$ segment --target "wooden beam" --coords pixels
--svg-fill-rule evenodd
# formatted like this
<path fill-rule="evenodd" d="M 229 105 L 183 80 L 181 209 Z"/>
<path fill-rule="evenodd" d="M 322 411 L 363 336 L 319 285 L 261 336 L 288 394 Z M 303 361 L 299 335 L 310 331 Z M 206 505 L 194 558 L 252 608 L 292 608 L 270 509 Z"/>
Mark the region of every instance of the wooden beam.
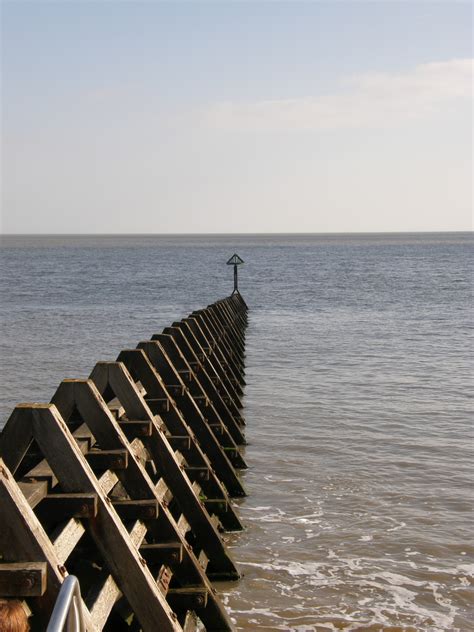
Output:
<path fill-rule="evenodd" d="M 151 436 L 151 425 L 149 421 L 135 420 L 120 420 L 119 423 L 120 427 L 125 434 L 129 440 L 138 437 L 146 437 Z"/>
<path fill-rule="evenodd" d="M 166 388 L 169 393 L 174 396 L 181 396 L 185 394 L 186 392 L 186 386 L 183 384 L 166 384 Z"/>
<path fill-rule="evenodd" d="M 85 528 L 82 522 L 76 518 L 72 518 L 61 525 L 50 535 L 54 548 L 55 552 L 61 564 L 65 563 L 75 548 L 85 532 Z"/>
<path fill-rule="evenodd" d="M 191 481 L 208 481 L 210 477 L 210 471 L 208 467 L 184 467 L 185 471 L 187 475 Z"/>
<path fill-rule="evenodd" d="M 209 398 L 205 395 L 197 394 L 192 394 L 192 397 L 196 404 L 205 408 L 209 407 L 210 403 L 210 402 Z"/>
<path fill-rule="evenodd" d="M 162 565 L 158 573 L 157 580 L 157 584 L 161 591 L 164 596 L 167 595 L 173 574 L 172 569 L 165 565 Z"/>
<path fill-rule="evenodd" d="M 34 417 L 33 422 L 34 437 L 48 460 L 63 488 L 70 492 L 89 492 L 97 494 L 98 502 L 98 510 L 96 519 L 88 521 L 88 530 L 101 554 L 110 568 L 111 572 L 137 616 L 144 630 L 151 632 L 158 629 L 168 632 L 175 632 L 181 628 L 173 618 L 171 610 L 158 589 L 153 578 L 147 568 L 142 564 L 137 550 L 132 544 L 125 528 L 103 493 L 101 488 L 69 432 L 66 425 L 53 404 Z"/>
<path fill-rule="evenodd" d="M 159 502 L 156 500 L 131 500 L 127 499 L 123 500 L 117 500 L 113 499 L 112 503 L 115 509 L 123 521 L 128 520 L 146 520 L 157 519 L 159 512 Z"/>
<path fill-rule="evenodd" d="M 143 544 L 140 548 L 140 554 L 142 555 L 149 565 L 159 565 L 166 564 L 171 567 L 182 562 L 183 558 L 183 545 L 179 542 L 160 542 L 162 543 L 148 544 Z"/>
<path fill-rule="evenodd" d="M 122 594 L 113 577 L 105 569 L 99 576 L 99 578 L 90 589 L 85 599 L 90 609 L 91 615 L 95 625 L 101 630 L 104 626 L 114 605 Z M 146 528 L 139 520 L 132 525 L 132 527 L 129 531 L 130 539 L 134 546 L 139 547 L 146 533 Z"/>
<path fill-rule="evenodd" d="M 92 450 L 86 453 L 86 459 L 93 470 L 123 470 L 127 468 L 128 464 L 128 452 L 124 449 L 117 449 L 113 450 Z"/>
<path fill-rule="evenodd" d="M 166 438 L 174 450 L 185 451 L 191 449 L 191 444 L 192 438 L 188 435 L 183 435 L 181 436 L 167 436 Z"/>
<path fill-rule="evenodd" d="M 173 609 L 177 612 L 185 610 L 191 610 L 198 611 L 206 607 L 208 600 L 208 591 L 199 586 L 198 587 L 190 586 L 185 587 L 170 589 L 167 594 L 167 599 Z"/>
<path fill-rule="evenodd" d="M 107 571 L 103 571 L 100 575 L 99 579 L 89 591 L 86 595 L 85 600 L 89 607 L 93 621 L 100 631 L 104 627 L 114 605 L 121 595 L 121 592 L 112 576 Z"/>
<path fill-rule="evenodd" d="M 180 623 L 182 626 L 184 632 L 198 632 L 200 627 L 198 623 L 197 615 L 192 611 L 187 611 L 184 616 L 179 618 Z"/>
<path fill-rule="evenodd" d="M 22 480 L 18 484 L 22 492 L 31 508 L 33 508 L 47 495 L 48 491 L 48 481 L 44 480 L 40 481 Z"/>
<path fill-rule="evenodd" d="M 99 484 L 102 490 L 107 497 L 112 490 L 119 481 L 117 475 L 112 470 L 108 470 L 99 478 Z"/>
<path fill-rule="evenodd" d="M 17 598 L 34 597 L 42 596 L 46 590 L 46 584 L 47 566 L 45 562 L 28 562 L 12 563 L 0 562 L 0 597 L 13 597 Z"/>
<path fill-rule="evenodd" d="M 227 552 L 218 531 L 212 523 L 209 516 L 190 483 L 189 479 L 184 476 L 180 464 L 186 467 L 187 454 L 174 453 L 168 439 L 164 434 L 132 379 L 130 374 L 121 362 L 101 363 L 101 390 L 110 387 L 120 402 L 126 402 L 125 411 L 128 418 L 133 415 L 140 419 L 150 419 L 152 426 L 152 437 L 143 439 L 150 456 L 164 479 L 163 483 L 167 485 L 159 495 L 165 500 L 170 491 L 185 516 L 196 539 L 212 560 L 215 569 L 220 568 L 227 577 L 238 577 L 238 572 Z M 217 495 L 219 486 L 210 481 L 211 471 L 207 461 L 205 465 L 196 466 L 192 474 L 209 487 L 208 494 Z M 173 443 L 174 449 L 180 443 L 188 450 L 191 446 L 192 438 L 187 434 Z M 231 523 L 231 516 L 227 516 L 227 521 L 235 529 L 235 521 Z M 222 488 L 222 497 L 227 498 Z"/>
<path fill-rule="evenodd" d="M 29 504 L 33 508 L 37 506 L 53 487 L 57 484 L 57 480 L 48 463 L 43 458 L 39 463 L 28 472 L 18 484 Z M 93 439 L 91 433 L 86 437 L 83 436 L 87 429 L 83 423 L 73 434 L 82 452 L 87 452 Z M 25 407 L 21 407 L 27 420 L 31 424 L 30 412 Z M 24 423 L 20 420 L 20 426 Z M 39 404 L 32 406 L 43 406 Z"/>
<path fill-rule="evenodd" d="M 66 410 L 70 409 L 70 401 L 72 400 L 94 436 L 103 449 L 126 449 L 128 453 L 128 466 L 126 470 L 117 470 L 117 475 L 131 497 L 144 499 L 153 497 L 151 491 L 153 483 L 142 467 L 138 459 L 130 449 L 130 445 L 120 426 L 108 409 L 101 395 L 91 380 L 64 380 L 53 397 L 52 403 L 56 404 L 60 413 L 62 409 Z"/>
<path fill-rule="evenodd" d="M 19 404 L 15 408 L 0 434 L 0 456 L 9 470 L 14 474 L 24 457 L 33 439 L 31 427 L 31 409 L 34 404 Z"/>
<path fill-rule="evenodd" d="M 185 536 L 187 532 L 191 530 L 190 524 L 189 523 L 185 515 L 183 513 L 179 518 L 177 522 L 177 526 L 179 533 L 181 533 L 183 537 Z"/>
<path fill-rule="evenodd" d="M 162 412 L 169 412 L 170 406 L 169 398 L 147 398 L 146 402 L 154 414 L 158 414 Z"/>
<path fill-rule="evenodd" d="M 198 560 L 202 568 L 206 571 L 208 566 L 209 560 L 204 550 L 203 550 L 199 553 L 198 558 Z"/>
<path fill-rule="evenodd" d="M 65 517 L 80 518 L 94 518 L 97 514 L 97 498 L 96 494 L 72 493 L 58 493 L 54 494 L 48 494 L 42 501 L 38 509 L 44 515 L 46 512 L 48 519 L 59 520 L 67 518 Z"/>
<path fill-rule="evenodd" d="M 193 375 L 193 371 L 189 369 L 179 369 L 178 372 L 182 380 L 186 382 L 190 382 L 192 381 L 194 377 Z"/>
<path fill-rule="evenodd" d="M 202 387 L 206 394 L 210 399 L 216 411 L 228 429 L 237 444 L 245 444 L 245 439 L 240 428 L 236 425 L 233 415 L 239 413 L 232 401 L 239 401 L 239 396 L 229 378 L 222 369 L 218 359 L 213 356 L 212 360 L 208 357 L 199 372 L 196 386 Z M 197 357 L 205 344 L 202 338 L 202 332 L 195 318 L 188 318 L 176 323 L 172 327 L 164 329 L 166 333 L 171 335 L 158 337 L 164 343 L 166 338 L 171 338 L 180 351 L 188 360 L 192 357 Z M 220 391 L 228 396 L 232 402 L 229 406 L 223 402 Z M 169 350 L 170 342 L 165 348 L 174 357 L 173 352 Z M 198 336 L 201 336 L 201 342 L 198 341 Z"/>
<path fill-rule="evenodd" d="M 2 519 L 0 523 L 0 553 L 4 562 L 14 562 L 20 560 L 27 560 L 46 563 L 47 568 L 46 577 L 46 591 L 41 598 L 35 599 L 32 603 L 32 607 L 39 624 L 42 623 L 45 630 L 63 580 L 67 573 L 56 553 L 52 543 L 43 528 L 2 459 L 0 457 L 0 505 L 2 512 Z M 89 611 L 84 607 L 84 615 L 88 630 L 96 630 L 91 620 Z M 31 420 L 33 416 L 31 411 L 25 410 L 26 417 Z M 36 407 L 35 412 L 39 415 L 45 409 Z"/>
<path fill-rule="evenodd" d="M 176 405 L 196 436 L 201 448 L 210 460 L 220 479 L 231 494 L 245 496 L 245 491 L 239 478 L 233 466 L 206 422 L 201 412 L 186 388 L 185 394 L 181 396 L 176 396 Z M 138 347 L 144 350 L 157 370 L 164 371 L 167 376 L 171 376 L 179 381 L 179 377 L 170 359 L 158 341 L 145 341 L 139 343 Z"/>
<path fill-rule="evenodd" d="M 228 502 L 222 499 L 204 499 L 204 503 L 208 511 L 214 513 L 219 512 L 219 513 L 228 511 Z"/>

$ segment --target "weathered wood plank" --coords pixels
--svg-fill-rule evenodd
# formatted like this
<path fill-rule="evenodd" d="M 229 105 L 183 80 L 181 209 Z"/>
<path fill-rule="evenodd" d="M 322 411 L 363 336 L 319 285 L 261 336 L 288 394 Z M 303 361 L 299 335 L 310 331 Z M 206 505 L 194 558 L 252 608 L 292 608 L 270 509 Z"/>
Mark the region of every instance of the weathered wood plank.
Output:
<path fill-rule="evenodd" d="M 85 527 L 79 519 L 75 518 L 72 518 L 59 526 L 51 535 L 51 540 L 53 544 L 56 555 L 61 564 L 64 564 L 71 554 L 84 534 L 85 532 Z"/>
<path fill-rule="evenodd" d="M 206 607 L 208 599 L 208 591 L 204 590 L 200 587 L 187 586 L 182 588 L 176 588 L 168 590 L 167 599 L 173 609 L 178 612 L 184 610 L 191 610 L 198 611 L 201 609 Z"/>
<path fill-rule="evenodd" d="M 90 609 L 92 619 L 99 629 L 102 629 L 105 624 L 114 605 L 122 594 L 113 577 L 107 571 L 103 571 L 98 580 L 90 589 L 85 600 Z M 142 542 L 146 532 L 146 526 L 138 520 L 132 526 L 129 532 L 130 539 L 134 546 L 139 547 Z"/>
<path fill-rule="evenodd" d="M 156 500 L 132 500 L 127 499 L 123 500 L 113 500 L 112 503 L 115 509 L 123 521 L 128 520 L 146 520 L 157 519 L 159 512 L 159 502 Z"/>
<path fill-rule="evenodd" d="M 128 452 L 123 449 L 117 449 L 115 450 L 92 450 L 87 452 L 85 456 L 89 464 L 93 470 L 122 470 L 127 468 L 128 464 Z"/>
<path fill-rule="evenodd" d="M 169 412 L 170 408 L 170 402 L 168 398 L 150 398 L 146 401 L 153 413 Z"/>
<path fill-rule="evenodd" d="M 116 602 L 122 594 L 113 577 L 104 571 L 101 578 L 88 593 L 85 600 L 89 607 L 92 619 L 97 628 L 101 630 L 106 623 L 112 609 Z"/>
<path fill-rule="evenodd" d="M 33 599 L 31 604 L 38 622 L 43 622 L 45 628 L 49 619 L 62 583 L 67 573 L 55 552 L 53 545 L 2 459 L 0 457 L 0 502 L 3 518 L 0 522 L 0 552 L 5 562 L 32 561 L 45 562 L 47 566 L 46 579 L 46 591 L 40 599 Z M 44 408 L 36 407 L 34 415 L 32 411 L 25 411 L 26 418 L 31 421 L 33 417 L 39 417 Z M 95 630 L 88 610 L 84 606 L 84 617 L 89 630 Z"/>
<path fill-rule="evenodd" d="M 136 437 L 146 437 L 151 436 L 151 426 L 149 421 L 133 420 L 120 420 L 119 423 L 120 427 L 127 437 L 130 440 Z"/>
<path fill-rule="evenodd" d="M 228 375 L 224 368 L 225 358 L 222 351 L 212 337 L 212 334 L 207 327 L 202 315 L 196 314 L 177 322 L 173 323 L 173 328 L 175 327 L 181 330 L 186 340 L 195 352 L 197 356 L 202 352 L 202 345 L 205 345 L 207 340 L 212 339 L 213 354 L 206 357 L 203 363 L 203 367 L 211 377 L 217 380 L 216 388 L 223 388 L 232 395 L 233 400 L 238 404 L 241 393 L 235 388 L 231 380 L 235 376 L 231 373 Z"/>
<path fill-rule="evenodd" d="M 34 437 L 48 460 L 63 488 L 69 492 L 86 491 L 97 494 L 98 502 L 98 512 L 96 518 L 88 522 L 88 530 L 109 567 L 112 575 L 126 597 L 137 616 L 144 630 L 152 632 L 158 629 L 171 632 L 175 632 L 181 628 L 173 619 L 171 610 L 163 598 L 147 568 L 142 565 L 138 552 L 131 542 L 128 533 L 107 500 L 81 452 L 78 448 L 54 405 L 52 405 L 33 418 L 33 427 Z"/>
<path fill-rule="evenodd" d="M 246 495 L 240 480 L 227 456 L 222 449 L 218 441 L 206 422 L 201 412 L 187 391 L 184 395 L 175 396 L 177 405 L 196 435 L 201 447 L 209 458 L 220 478 L 231 494 L 240 495 Z M 170 360 L 159 342 L 155 341 L 139 342 L 138 348 L 143 349 L 156 369 L 168 376 L 173 376 L 175 380 L 179 380 L 179 376 L 176 372 Z"/>
<path fill-rule="evenodd" d="M 184 632 L 197 632 L 198 628 L 198 622 L 196 614 L 192 611 L 187 611 L 182 620 L 180 617 L 180 622 L 182 626 Z"/>
<path fill-rule="evenodd" d="M 48 463 L 43 458 L 36 466 L 32 468 L 22 480 L 18 482 L 19 486 L 32 508 L 39 504 L 52 488 L 57 484 L 57 480 Z M 80 438 L 87 428 L 82 424 L 74 433 L 75 438 L 81 451 L 85 452 L 89 449 L 92 438 L 93 439 L 92 435 L 88 436 L 85 440 Z M 31 425 L 29 409 L 24 405 L 19 410 L 23 411 L 25 417 Z M 41 403 L 33 406 L 37 406 L 42 407 Z M 21 420 L 20 427 L 24 421 Z"/>
<path fill-rule="evenodd" d="M 203 550 L 199 553 L 198 560 L 203 570 L 206 570 L 208 566 L 209 560 L 204 550 Z"/>
<path fill-rule="evenodd" d="M 208 481 L 210 476 L 210 471 L 208 467 L 192 467 L 188 466 L 184 468 L 187 475 L 191 481 Z"/>
<path fill-rule="evenodd" d="M 214 569 L 221 568 L 225 577 L 238 577 L 238 572 L 233 562 L 230 558 L 221 539 L 219 532 L 212 523 L 209 516 L 179 464 L 186 464 L 184 455 L 178 453 L 174 454 L 169 442 L 153 416 L 145 401 L 137 390 L 130 374 L 121 362 L 114 363 L 100 363 L 100 367 L 96 367 L 91 375 L 97 375 L 100 368 L 100 383 L 102 389 L 111 388 L 119 401 L 126 402 L 125 409 L 127 417 L 134 415 L 140 418 L 149 418 L 152 424 L 152 436 L 148 439 L 144 439 L 149 453 L 172 493 L 181 510 L 186 516 L 192 530 L 201 546 L 206 549 L 209 556 L 213 559 Z M 194 474 L 203 482 L 208 483 L 211 475 L 210 467 L 206 465 L 194 470 Z M 182 442 L 180 438 L 175 444 L 186 442 L 186 447 L 190 447 L 191 438 L 188 434 Z M 160 497 L 165 500 L 168 489 L 165 486 L 161 493 Z M 211 488 L 208 493 L 213 493 Z"/>
<path fill-rule="evenodd" d="M 167 436 L 166 438 L 174 450 L 184 451 L 191 449 L 191 444 L 192 438 L 188 435 L 183 435 L 181 436 Z"/>
<path fill-rule="evenodd" d="M 198 383 L 212 403 L 217 413 L 228 429 L 236 443 L 240 445 L 245 443 L 245 439 L 240 428 L 236 424 L 232 412 L 230 408 L 233 402 L 232 398 L 221 379 L 217 375 L 213 375 L 214 380 L 210 377 L 208 372 L 210 364 L 207 357 L 200 366 L 196 376 Z M 171 341 L 165 344 L 166 340 L 169 336 L 179 352 L 186 358 L 189 368 L 196 360 L 200 347 L 196 339 L 194 339 L 194 348 L 189 340 L 194 336 L 188 324 L 182 321 L 179 327 L 170 327 L 165 329 L 163 334 L 156 336 L 164 345 L 167 351 L 171 353 L 170 349 Z M 216 387 L 216 382 L 219 387 L 222 383 L 228 403 L 225 402 L 219 391 Z"/>
<path fill-rule="evenodd" d="M 139 461 L 130 449 L 130 444 L 121 429 L 119 424 L 111 414 L 99 392 L 91 380 L 64 380 L 59 387 L 52 400 L 62 415 L 62 410 L 69 410 L 76 407 L 92 433 L 103 449 L 126 449 L 128 453 L 128 466 L 126 470 L 117 470 L 117 476 L 127 490 L 131 497 L 143 499 L 152 498 L 152 481 L 141 466 Z M 70 406 L 72 401 L 75 406 Z"/>
<path fill-rule="evenodd" d="M 84 437 L 76 436 L 81 448 L 74 444 L 66 425 L 54 407 L 26 406 L 16 416 L 27 433 L 20 437 L 11 457 L 12 468 L 18 467 L 33 438 L 52 465 L 42 460 L 33 471 L 36 477 L 23 481 L 22 485 L 34 505 L 41 503 L 39 511 L 47 511 L 51 523 L 68 514 L 69 518 L 55 535 L 53 552 L 60 568 L 84 533 L 85 524 L 102 556 L 110 566 L 112 574 L 106 572 L 94 600 L 94 622 L 86 611 L 89 629 L 104 625 L 114 604 L 123 592 L 123 604 L 130 602 L 145 632 L 156 629 L 158 621 L 167 623 L 159 629 L 181 630 L 166 601 L 161 602 L 158 614 L 151 606 L 139 605 L 145 593 L 167 594 L 172 571 L 163 559 L 159 580 L 161 590 L 152 581 L 137 546 L 143 539 L 150 523 L 148 541 L 155 542 L 157 537 L 178 535 L 179 564 L 175 559 L 177 584 L 183 586 L 176 593 L 179 622 L 191 628 L 187 601 L 191 600 L 208 629 L 231 630 L 231 625 L 201 569 L 206 569 L 210 554 L 210 568 L 218 571 L 220 547 L 225 551 L 217 530 L 219 522 L 216 516 L 210 515 L 199 498 L 208 496 L 208 510 L 236 516 L 220 482 L 185 419 L 199 411 L 212 436 L 210 422 L 219 433 L 223 456 L 238 468 L 240 453 L 235 449 L 237 433 L 231 434 L 229 427 L 240 423 L 233 388 L 237 391 L 242 374 L 245 315 L 243 302 L 238 296 L 205 309 L 207 326 L 215 337 L 181 362 L 181 352 L 176 344 L 178 356 L 160 369 L 162 376 L 146 376 L 134 374 L 137 386 L 122 364 L 132 387 L 112 399 L 115 390 L 112 383 L 120 373 L 108 363 L 98 363 L 96 386 L 83 380 L 69 380 L 62 384 L 54 400 L 67 421 L 72 414 L 72 428 L 77 419 L 77 411 L 87 423 Z M 210 379 L 212 397 L 208 395 L 208 386 L 195 379 L 199 371 L 204 381 L 204 364 L 220 353 L 220 369 L 226 377 L 229 391 L 217 389 Z M 114 495 L 124 499 L 114 502 L 124 520 L 144 516 L 146 523 L 136 519 L 135 526 L 141 533 L 141 539 L 135 543 L 124 536 L 125 527 L 106 496 L 120 480 Z M 184 510 L 177 524 L 166 507 L 174 493 L 173 514 L 176 501 Z M 80 452 L 93 452 L 89 459 L 96 470 L 105 472 L 99 482 Z M 191 541 L 199 555 L 197 560 L 183 536 L 189 529 L 193 530 Z M 16 429 L 6 433 L 0 449 L 17 438 Z M 229 410 L 228 418 L 214 407 L 214 399 Z M 117 553 L 130 569 L 127 577 L 121 558 L 122 571 L 116 567 Z M 77 494 L 94 499 L 80 506 Z M 116 473 L 111 471 L 114 456 L 118 457 Z M 168 418 L 163 422 L 154 412 L 163 412 Z M 90 450 L 96 439 L 102 451 Z M 174 447 L 164 434 L 176 436 Z M 198 549 L 195 539 L 202 540 L 205 549 Z M 51 493 L 59 481 L 61 494 Z M 104 401 L 99 392 L 103 385 L 106 390 Z M 83 523 L 73 516 L 89 516 Z M 176 553 L 168 548 L 169 562 Z M 209 409 L 210 416 L 202 415 L 202 408 Z M 182 449 L 182 454 L 174 454 L 173 447 Z M 65 465 L 73 461 L 72 474 Z M 196 596 L 199 592 L 206 597 L 201 601 Z M 201 496 L 201 488 L 197 480 L 206 487 Z M 145 395 L 151 399 L 148 404 L 142 399 Z M 27 459 L 36 459 L 32 451 Z M 126 499 L 127 494 L 139 501 Z M 131 444 L 126 439 L 136 437 Z"/>
<path fill-rule="evenodd" d="M 94 518 L 97 514 L 97 498 L 95 494 L 74 493 L 70 494 L 64 493 L 56 493 L 54 494 L 48 494 L 42 501 L 39 509 L 43 513 L 48 515 L 48 519 L 59 520 L 69 517 L 78 518 Z"/>
<path fill-rule="evenodd" d="M 45 480 L 39 481 L 22 480 L 18 484 L 22 492 L 31 508 L 34 508 L 48 493 L 48 481 Z"/>
<path fill-rule="evenodd" d="M 0 457 L 3 458 L 5 464 L 14 475 L 30 445 L 33 439 L 31 427 L 30 411 L 33 404 L 19 404 L 15 408 L 0 434 Z"/>
<path fill-rule="evenodd" d="M 200 341 L 205 340 L 212 340 L 214 345 L 214 353 L 212 361 L 221 378 L 227 382 L 230 377 L 234 377 L 241 383 L 241 375 L 238 369 L 232 361 L 231 355 L 228 350 L 226 344 L 221 341 L 222 334 L 215 329 L 215 324 L 209 314 L 204 309 L 191 314 L 190 319 L 184 319 L 185 323 L 194 319 L 193 330 L 203 337 Z"/>
<path fill-rule="evenodd" d="M 107 497 L 112 490 L 119 481 L 117 475 L 112 470 L 108 470 L 99 478 L 99 484 L 102 490 Z"/>
<path fill-rule="evenodd" d="M 28 562 L 14 563 L 0 562 L 0 597 L 14 597 L 18 598 L 42 596 L 46 590 L 46 584 L 47 566 L 45 562 Z"/>
<path fill-rule="evenodd" d="M 157 583 L 159 588 L 164 596 L 167 595 L 173 574 L 171 568 L 163 564 L 160 568 L 157 578 Z"/>
<path fill-rule="evenodd" d="M 177 564 L 181 563 L 183 559 L 183 546 L 181 542 L 160 542 L 162 543 L 149 544 L 145 544 L 140 547 L 140 554 L 142 555 L 149 565 L 161 565 L 166 564 L 172 568 Z"/>

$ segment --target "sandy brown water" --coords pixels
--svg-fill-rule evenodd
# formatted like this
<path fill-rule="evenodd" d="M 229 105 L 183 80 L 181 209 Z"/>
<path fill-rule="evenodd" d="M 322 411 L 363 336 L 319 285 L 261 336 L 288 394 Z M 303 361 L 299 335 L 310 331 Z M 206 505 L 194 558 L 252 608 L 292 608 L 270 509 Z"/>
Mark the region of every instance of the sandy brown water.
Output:
<path fill-rule="evenodd" d="M 1 425 L 17 401 L 48 401 L 62 378 L 87 376 L 98 359 L 115 359 L 119 350 L 147 338 L 178 318 L 228 293 L 233 278 L 224 263 L 235 250 L 246 260 L 241 272 L 241 290 L 251 310 L 247 339 L 247 385 L 245 401 L 248 445 L 245 456 L 250 467 L 244 476 L 249 496 L 240 503 L 246 532 L 226 537 L 245 577 L 238 583 L 221 586 L 238 630 L 362 630 L 473 631 L 472 456 L 472 236 L 465 234 L 415 235 L 244 237 L 186 237 L 8 238 L 2 244 L 2 356 Z"/>

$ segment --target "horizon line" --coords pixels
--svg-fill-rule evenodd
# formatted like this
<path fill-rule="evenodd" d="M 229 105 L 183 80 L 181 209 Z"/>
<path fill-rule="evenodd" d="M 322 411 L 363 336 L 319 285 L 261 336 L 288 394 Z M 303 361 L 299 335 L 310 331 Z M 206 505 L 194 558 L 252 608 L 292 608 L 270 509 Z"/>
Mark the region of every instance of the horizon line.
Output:
<path fill-rule="evenodd" d="M 98 233 L 4 233 L 0 233 L 0 237 L 104 237 L 145 237 L 149 236 L 166 237 L 183 237 L 190 236 L 194 237 L 219 236 L 303 236 L 326 235 L 380 235 L 421 234 L 445 234 L 474 233 L 474 228 L 466 230 L 415 230 L 381 231 L 320 231 L 292 232 L 217 232 L 187 233 L 183 232 L 179 233 L 169 232 L 156 233 L 152 232 L 146 233 Z"/>

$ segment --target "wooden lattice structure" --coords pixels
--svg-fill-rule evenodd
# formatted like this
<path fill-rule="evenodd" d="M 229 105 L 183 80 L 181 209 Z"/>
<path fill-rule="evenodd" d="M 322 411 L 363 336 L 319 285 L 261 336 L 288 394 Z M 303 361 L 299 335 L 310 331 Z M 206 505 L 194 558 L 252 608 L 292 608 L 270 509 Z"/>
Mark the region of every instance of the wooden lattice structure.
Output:
<path fill-rule="evenodd" d="M 208 630 L 232 630 L 231 622 L 211 581 L 237 579 L 240 575 L 223 541 L 222 532 L 243 529 L 231 498 L 246 495 L 238 471 L 246 467 L 241 451 L 245 443 L 241 401 L 244 387 L 244 350 L 247 308 L 239 293 L 192 314 L 132 349 L 123 350 L 114 362 L 98 362 L 88 379 L 63 380 L 49 404 L 18 404 L 0 436 L 0 596 L 22 599 L 30 610 L 32 630 L 44 630 L 65 576 L 73 573 L 80 580 L 87 630 L 142 630 L 146 632 L 192 630 L 202 624 Z"/>

